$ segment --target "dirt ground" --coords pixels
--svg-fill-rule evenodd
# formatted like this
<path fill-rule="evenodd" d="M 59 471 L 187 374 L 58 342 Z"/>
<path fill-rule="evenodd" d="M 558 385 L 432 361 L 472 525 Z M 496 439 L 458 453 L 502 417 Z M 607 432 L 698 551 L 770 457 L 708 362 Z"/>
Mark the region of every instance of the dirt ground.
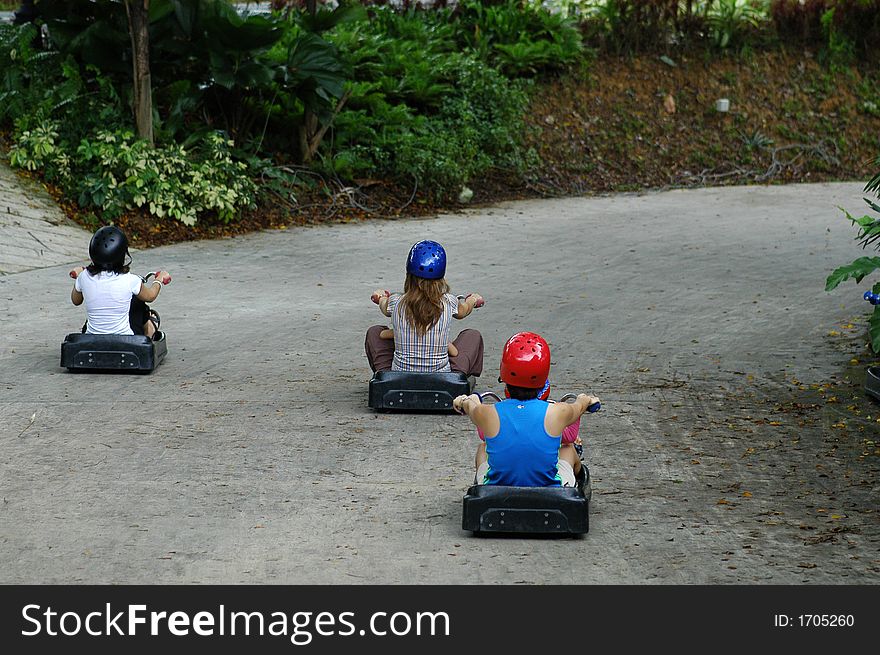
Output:
<path fill-rule="evenodd" d="M 534 130 L 528 137 L 544 162 L 528 185 L 536 192 L 557 195 L 730 184 L 800 182 L 867 179 L 877 171 L 879 112 L 876 108 L 878 72 L 873 66 L 836 72 L 819 63 L 809 52 L 774 51 L 735 57 L 709 57 L 704 52 L 682 53 L 666 63 L 657 54 L 626 58 L 601 57 L 581 75 L 548 82 L 535 96 L 530 120 Z M 715 109 L 717 99 L 728 99 L 729 111 L 722 113 Z"/>

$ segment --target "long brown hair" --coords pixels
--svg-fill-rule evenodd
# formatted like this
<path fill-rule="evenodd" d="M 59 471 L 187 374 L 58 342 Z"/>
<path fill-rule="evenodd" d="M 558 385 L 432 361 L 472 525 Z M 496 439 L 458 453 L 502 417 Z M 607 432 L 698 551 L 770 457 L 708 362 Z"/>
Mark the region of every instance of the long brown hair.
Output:
<path fill-rule="evenodd" d="M 407 320 L 416 330 L 420 334 L 425 334 L 439 319 L 443 311 L 442 297 L 449 292 L 449 286 L 445 279 L 425 279 L 407 273 L 404 285 L 404 294 L 399 302 L 405 307 Z"/>

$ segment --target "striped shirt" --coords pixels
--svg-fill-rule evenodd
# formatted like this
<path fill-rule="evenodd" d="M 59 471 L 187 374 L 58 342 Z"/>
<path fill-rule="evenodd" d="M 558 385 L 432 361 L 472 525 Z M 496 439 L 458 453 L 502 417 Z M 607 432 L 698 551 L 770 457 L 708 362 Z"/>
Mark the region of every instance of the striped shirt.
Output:
<path fill-rule="evenodd" d="M 452 317 L 458 311 L 458 298 L 447 292 L 442 299 L 443 311 L 436 323 L 428 329 L 425 334 L 419 334 L 407 319 L 405 307 L 399 302 L 403 294 L 392 294 L 389 300 L 388 309 L 391 314 L 395 345 L 392 370 L 399 371 L 430 372 L 451 371 L 448 355 L 449 334 Z"/>

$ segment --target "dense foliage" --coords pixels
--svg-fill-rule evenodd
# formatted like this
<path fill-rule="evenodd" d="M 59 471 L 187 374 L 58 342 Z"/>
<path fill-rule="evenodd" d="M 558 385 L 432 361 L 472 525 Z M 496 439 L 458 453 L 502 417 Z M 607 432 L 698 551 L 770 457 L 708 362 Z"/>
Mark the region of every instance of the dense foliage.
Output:
<path fill-rule="evenodd" d="M 275 12 L 259 16 L 223 0 L 152 0 L 149 19 L 150 74 L 155 148 L 136 142 L 132 135 L 132 58 L 129 25 L 122 0 L 37 0 L 40 26 L 0 26 L 0 127 L 12 135 L 11 163 L 43 174 L 76 200 L 109 220 L 127 209 L 143 207 L 158 218 L 170 217 L 190 224 L 206 214 L 227 221 L 259 200 L 261 190 L 294 192 L 290 170 L 345 184 L 379 178 L 438 196 L 454 196 L 466 184 L 493 170 L 524 177 L 536 161 L 536 153 L 524 146 L 525 116 L 535 81 L 588 65 L 593 48 L 625 53 L 646 50 L 668 52 L 680 44 L 704 43 L 708 52 L 742 51 L 773 38 L 819 48 L 831 66 L 875 51 L 880 0 L 500 0 L 399 3 L 397 9 L 368 2 L 320 3 L 312 15 L 300 0 L 274 2 Z M 879 111 L 873 96 L 865 101 L 865 111 Z"/>

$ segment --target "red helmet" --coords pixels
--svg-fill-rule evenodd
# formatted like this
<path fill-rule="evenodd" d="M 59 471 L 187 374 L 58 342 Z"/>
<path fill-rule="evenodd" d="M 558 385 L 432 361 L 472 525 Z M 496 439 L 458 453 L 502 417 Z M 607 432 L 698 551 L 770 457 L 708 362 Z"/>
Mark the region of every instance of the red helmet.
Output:
<path fill-rule="evenodd" d="M 501 381 L 512 386 L 541 389 L 548 380 L 550 365 L 550 352 L 549 345 L 540 335 L 530 332 L 521 332 L 512 336 L 505 345 L 502 354 L 500 372 Z"/>

